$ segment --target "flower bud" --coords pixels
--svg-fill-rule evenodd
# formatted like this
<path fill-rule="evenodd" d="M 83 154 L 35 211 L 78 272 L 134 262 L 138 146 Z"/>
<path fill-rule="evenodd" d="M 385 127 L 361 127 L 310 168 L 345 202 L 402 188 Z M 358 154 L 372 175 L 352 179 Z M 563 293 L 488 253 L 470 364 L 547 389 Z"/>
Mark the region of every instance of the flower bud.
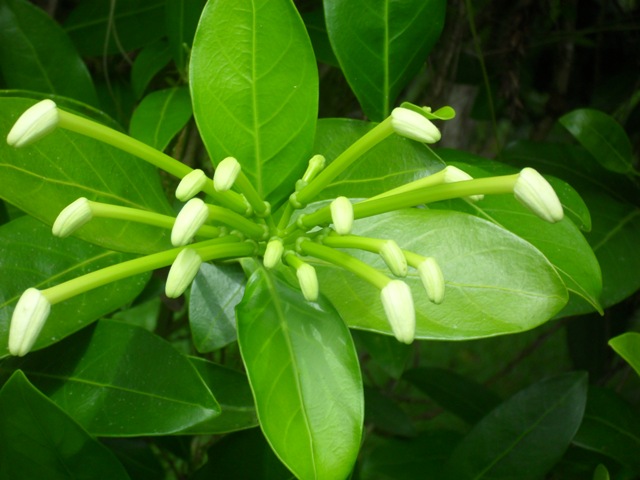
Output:
<path fill-rule="evenodd" d="M 341 196 L 331 202 L 330 207 L 331 214 L 334 230 L 340 235 L 346 235 L 350 233 L 354 222 L 354 215 L 353 206 L 348 198 Z"/>
<path fill-rule="evenodd" d="M 233 157 L 227 157 L 220 162 L 215 169 L 213 181 L 214 189 L 218 192 L 223 192 L 231 189 L 239 174 L 241 169 L 239 162 Z"/>
<path fill-rule="evenodd" d="M 391 280 L 381 291 L 381 298 L 385 313 L 397 340 L 403 343 L 409 344 L 413 342 L 415 335 L 416 322 L 414 305 L 410 287 L 404 282 L 400 280 Z"/>
<path fill-rule="evenodd" d="M 50 312 L 51 304 L 45 296 L 40 290 L 33 288 L 29 288 L 22 295 L 17 303 L 10 322 L 8 349 L 11 354 L 17 356 L 23 356 L 30 351 L 39 335 Z"/>
<path fill-rule="evenodd" d="M 47 135 L 57 127 L 59 120 L 58 110 L 56 104 L 51 100 L 46 99 L 37 103 L 25 111 L 18 119 L 7 136 L 7 142 L 9 145 L 17 148 L 22 147 L 34 142 Z"/>
<path fill-rule="evenodd" d="M 165 287 L 165 293 L 168 298 L 176 298 L 183 294 L 192 282 L 197 274 L 202 263 L 202 260 L 197 251 L 191 248 L 185 248 L 178 254 L 169 271 Z"/>
<path fill-rule="evenodd" d="M 559 222 L 563 217 L 563 208 L 555 192 L 549 183 L 535 170 L 531 168 L 524 168 L 520 173 L 514 187 L 514 195 L 520 202 L 541 218 L 551 223 Z"/>
<path fill-rule="evenodd" d="M 175 191 L 175 195 L 178 200 L 185 202 L 187 201 L 199 193 L 207 182 L 207 176 L 201 169 L 195 169 L 185 176 L 183 177 Z"/>
<path fill-rule="evenodd" d="M 83 197 L 76 200 L 63 209 L 58 216 L 55 221 L 52 228 L 52 235 L 62 238 L 66 238 L 91 220 L 93 216 L 89 200 Z"/>
<path fill-rule="evenodd" d="M 418 265 L 417 269 L 425 290 L 430 301 L 435 304 L 440 304 L 444 299 L 445 289 L 444 278 L 441 270 L 436 260 L 432 257 L 427 257 Z"/>
<path fill-rule="evenodd" d="M 419 113 L 402 107 L 398 107 L 393 110 L 391 114 L 391 124 L 396 133 L 404 137 L 421 142 L 432 144 L 440 140 L 441 134 L 437 127 L 429 120 Z"/>
<path fill-rule="evenodd" d="M 319 294 L 319 286 L 316 272 L 314 267 L 306 263 L 302 263 L 296 270 L 296 274 L 304 297 L 307 301 L 313 302 L 317 301 Z"/>
<path fill-rule="evenodd" d="M 190 243 L 198 230 L 208 219 L 209 209 L 201 199 L 193 198 L 185 204 L 177 216 L 172 229 L 171 236 L 171 241 L 174 246 L 182 246 Z"/>
<path fill-rule="evenodd" d="M 380 255 L 390 270 L 395 276 L 406 277 L 408 269 L 407 265 L 407 261 L 401 249 L 393 239 L 385 241 L 380 250 Z"/>
<path fill-rule="evenodd" d="M 281 259 L 284 249 L 282 241 L 278 238 L 272 238 L 267 244 L 263 260 L 263 264 L 265 268 L 270 269 L 275 267 Z"/>
<path fill-rule="evenodd" d="M 473 180 L 473 177 L 465 172 L 454 166 L 450 165 L 444 168 L 444 183 L 453 183 L 461 181 Z M 471 201 L 479 201 L 483 199 L 485 195 L 479 194 L 477 195 L 471 195 L 465 198 Z"/>

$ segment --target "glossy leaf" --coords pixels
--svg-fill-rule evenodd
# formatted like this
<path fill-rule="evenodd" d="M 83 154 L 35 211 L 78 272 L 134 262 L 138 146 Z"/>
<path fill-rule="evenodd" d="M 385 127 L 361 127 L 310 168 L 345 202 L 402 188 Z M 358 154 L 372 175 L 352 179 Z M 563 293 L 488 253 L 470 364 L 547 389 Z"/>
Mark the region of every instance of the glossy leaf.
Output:
<path fill-rule="evenodd" d="M 52 480 L 77 479 L 98 479 L 127 480 L 129 476 L 113 454 L 85 431 L 74 420 L 31 385 L 22 372 L 16 371 L 0 390 L 0 435 L 0 478 L 11 479 L 27 478 Z"/>
<path fill-rule="evenodd" d="M 3 180 L 0 184 L 0 197 L 47 224 L 51 225 L 61 210 L 79 197 L 168 214 L 172 213 L 161 186 L 158 174 L 154 167 L 132 156 L 112 147 L 82 136 L 59 129 L 30 146 L 16 149 L 0 141 L 0 170 Z M 95 219 L 77 231 L 77 237 L 111 249 L 140 253 L 151 253 L 170 246 L 168 231 L 135 223 L 112 220 Z M 0 109 L 5 113 L 0 119 L 0 131 L 8 133 L 18 116 L 35 102 L 18 98 L 0 98 Z"/>
<path fill-rule="evenodd" d="M 23 358 L 14 358 L 1 364 L 0 371 L 5 375 L 18 368 L 24 371 L 35 385 L 88 431 L 96 436 L 125 436 L 164 435 L 180 431 L 220 414 L 220 408 L 211 392 L 188 359 L 159 337 L 143 329 L 118 322 L 102 320 L 48 349 L 33 353 Z"/>
<path fill-rule="evenodd" d="M 13 309 L 23 291 L 30 287 L 44 288 L 50 287 L 93 271 L 130 259 L 130 255 L 109 251 L 74 238 L 60 239 L 51 235 L 50 228 L 29 216 L 24 216 L 0 227 L 0 326 L 0 358 L 8 354 L 7 350 L 9 325 Z M 62 339 L 102 316 L 134 300 L 141 291 L 149 277 L 147 273 L 103 286 L 53 306 L 49 317 L 33 348 L 40 349 Z"/>
<path fill-rule="evenodd" d="M 439 37 L 444 24 L 446 0 L 380 0 L 373 2 L 365 0 L 323 0 L 328 33 L 334 51 L 342 69 L 352 89 L 358 98 L 365 113 L 371 120 L 380 121 L 388 115 L 391 107 L 400 92 L 414 75 L 419 71 Z"/>
<path fill-rule="evenodd" d="M 591 154 L 604 168 L 617 173 L 627 173 L 633 169 L 633 156 L 631 143 L 622 126 L 607 114 L 593 109 L 577 109 L 561 117 L 559 121 Z"/>
<path fill-rule="evenodd" d="M 410 209 L 356 221 L 354 234 L 371 237 L 394 239 L 403 248 L 421 254 L 435 257 L 443 272 L 446 286 L 444 302 L 438 306 L 429 302 L 417 273 L 413 269 L 405 279 L 412 289 L 417 315 L 416 337 L 427 339 L 470 339 L 524 331 L 539 325 L 551 318 L 568 301 L 566 288 L 552 266 L 538 250 L 506 230 L 479 218 L 461 213 L 422 209 Z M 350 327 L 390 334 L 391 330 L 383 310 L 378 289 L 341 269 L 325 265 L 317 265 L 321 291 L 329 298 Z M 381 259 L 374 255 L 350 250 L 350 254 L 366 260 L 371 265 L 383 271 L 388 271 Z"/>
<path fill-rule="evenodd" d="M 199 18 L 207 0 L 166 0 L 165 7 L 166 28 L 173 58 L 180 71 L 184 73 L 187 69 L 189 54 L 195 33 Z"/>
<path fill-rule="evenodd" d="M 393 134 L 360 158 L 348 169 L 327 186 L 315 200 L 334 198 L 345 194 L 351 198 L 366 198 L 444 169 L 445 163 L 422 144 Z M 372 123 L 347 119 L 319 119 L 317 127 L 314 152 L 324 155 L 328 163 L 332 161 L 354 142 L 374 127 Z"/>
<path fill-rule="evenodd" d="M 83 56 L 95 56 L 118 53 L 122 54 L 137 48 L 148 45 L 165 35 L 164 12 L 165 0 L 132 0 L 112 2 L 111 0 L 93 0 L 89 2 L 80 2 L 76 8 L 70 13 L 64 24 L 65 30 Z"/>
<path fill-rule="evenodd" d="M 142 141 L 158 150 L 163 151 L 174 137 L 186 124 L 192 116 L 192 110 L 188 87 L 175 87 L 170 89 L 155 91 L 146 96 L 135 110 L 131 119 L 130 130 L 131 136 Z"/>
<path fill-rule="evenodd" d="M 204 11 L 195 37 L 190 66 L 190 81 L 196 122 L 214 165 L 229 155 L 238 158 L 243 170 L 261 196 L 275 204 L 284 198 L 304 171 L 311 152 L 315 130 L 318 89 L 317 70 L 312 48 L 303 24 L 292 3 L 288 1 L 253 0 L 241 0 L 230 3 L 223 0 L 209 2 Z"/>
<path fill-rule="evenodd" d="M 479 384 L 458 374 L 440 368 L 430 367 L 432 368 L 422 367 L 406 371 L 402 378 L 411 383 L 426 394 L 443 408 L 455 414 L 470 424 L 474 424 L 487 414 L 500 403 L 500 399 L 496 394 Z"/>
<path fill-rule="evenodd" d="M 640 333 L 632 332 L 628 332 L 614 338 L 609 341 L 609 345 L 628 363 L 629 363 L 638 375 L 640 375 Z"/>
<path fill-rule="evenodd" d="M 131 85 L 137 98 L 141 98 L 149 84 L 153 79 L 171 60 L 171 48 L 166 40 L 162 39 L 143 48 L 134 60 L 131 70 Z"/>
<path fill-rule="evenodd" d="M 72 43 L 60 26 L 41 9 L 24 0 L 0 0 L 0 68 L 6 86 L 66 96 L 72 96 L 78 100 L 95 105 L 97 101 L 96 93 L 89 73 Z"/>
<path fill-rule="evenodd" d="M 481 420 L 459 444 L 450 458 L 451 477 L 458 480 L 473 479 L 493 479 L 516 478 L 524 480 L 542 478 L 561 458 L 582 421 L 587 393 L 587 376 L 581 373 L 569 373 L 544 380 L 524 389 L 499 406 Z"/>
<path fill-rule="evenodd" d="M 192 336 L 197 350 L 202 353 L 210 352 L 223 347 L 236 340 L 236 331 L 235 308 L 242 298 L 246 279 L 242 271 L 231 265 L 223 265 L 203 264 L 191 287 L 191 294 L 189 304 L 189 318 Z"/>
<path fill-rule="evenodd" d="M 306 303 L 300 293 L 263 269 L 258 269 L 247 284 L 244 300 L 237 307 L 239 344 L 253 393 L 262 430 L 278 457 L 300 478 L 345 478 L 350 472 L 358 454 L 362 432 L 363 408 L 362 384 L 356 353 L 348 330 L 333 308 L 322 299 L 317 303 Z"/>

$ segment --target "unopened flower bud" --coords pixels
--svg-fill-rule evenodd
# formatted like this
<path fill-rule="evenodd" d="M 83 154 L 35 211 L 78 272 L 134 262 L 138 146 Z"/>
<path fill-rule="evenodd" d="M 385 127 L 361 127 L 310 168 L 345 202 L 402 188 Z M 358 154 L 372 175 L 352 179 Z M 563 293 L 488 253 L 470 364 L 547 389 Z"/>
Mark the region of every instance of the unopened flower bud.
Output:
<path fill-rule="evenodd" d="M 265 268 L 269 269 L 273 268 L 277 265 L 281 258 L 284 250 L 283 244 L 281 240 L 277 238 L 272 238 L 267 244 L 263 260 L 263 264 Z"/>
<path fill-rule="evenodd" d="M 316 272 L 314 267 L 306 263 L 302 263 L 296 270 L 296 274 L 304 297 L 307 301 L 313 302 L 317 301 L 319 294 L 319 286 Z"/>
<path fill-rule="evenodd" d="M 185 176 L 183 177 L 175 191 L 175 195 L 178 200 L 185 202 L 187 201 L 199 193 L 207 182 L 207 176 L 201 169 L 195 169 Z"/>
<path fill-rule="evenodd" d="M 406 283 L 400 280 L 391 280 L 381 291 L 381 300 L 383 304 L 384 310 L 395 337 L 400 342 L 408 344 L 412 343 L 415 337 L 416 320 L 413 300 L 410 288 Z"/>
<path fill-rule="evenodd" d="M 401 249 L 395 241 L 391 240 L 385 241 L 380 250 L 380 255 L 390 270 L 395 276 L 406 277 L 408 269 L 407 265 L 407 261 Z"/>
<path fill-rule="evenodd" d="M 231 189 L 239 174 L 241 169 L 240 163 L 233 157 L 227 157 L 220 162 L 215 169 L 213 181 L 214 189 L 218 192 L 223 192 Z"/>
<path fill-rule="evenodd" d="M 551 223 L 559 222 L 563 217 L 563 208 L 554 190 L 548 182 L 535 170 L 531 168 L 524 168 L 520 173 L 514 187 L 514 195 L 520 202 L 541 218 Z"/>
<path fill-rule="evenodd" d="M 56 104 L 51 100 L 46 99 L 37 103 L 25 111 L 18 119 L 7 136 L 7 142 L 9 145 L 17 148 L 22 147 L 34 142 L 47 135 L 57 127 L 59 120 L 59 114 Z"/>
<path fill-rule="evenodd" d="M 22 295 L 17 303 L 10 322 L 8 349 L 11 354 L 17 356 L 23 356 L 29 352 L 33 346 L 39 335 L 50 312 L 51 304 L 45 296 L 40 290 L 33 288 L 29 288 Z"/>
<path fill-rule="evenodd" d="M 198 230 L 206 221 L 209 215 L 209 209 L 201 199 L 193 198 L 185 204 L 177 216 L 172 229 L 171 236 L 171 241 L 174 246 L 182 246 L 190 243 Z"/>
<path fill-rule="evenodd" d="M 331 216 L 334 228 L 335 231 L 340 235 L 346 235 L 351 232 L 354 220 L 354 213 L 353 206 L 348 198 L 341 196 L 331 202 L 330 206 Z"/>
<path fill-rule="evenodd" d="M 427 257 L 418 265 L 417 269 L 425 290 L 430 301 L 435 304 L 439 304 L 444 300 L 445 288 L 444 278 L 441 270 L 436 260 L 432 257 Z"/>
<path fill-rule="evenodd" d="M 391 123 L 393 128 L 396 133 L 404 137 L 421 142 L 432 144 L 440 140 L 441 134 L 437 127 L 429 120 L 419 113 L 402 107 L 398 107 L 393 110 L 391 114 Z"/>
<path fill-rule="evenodd" d="M 462 181 L 473 180 L 473 177 L 465 172 L 454 166 L 450 165 L 444 168 L 444 183 L 453 183 Z M 465 198 L 471 201 L 479 201 L 483 199 L 485 195 L 479 194 L 477 195 L 471 195 Z"/>
<path fill-rule="evenodd" d="M 197 251 L 191 248 L 186 248 L 178 254 L 169 271 L 165 287 L 165 293 L 168 298 L 176 298 L 183 294 L 192 282 L 197 274 L 202 263 L 202 260 Z"/>
<path fill-rule="evenodd" d="M 93 216 L 89 200 L 83 197 L 76 200 L 63 209 L 58 216 L 55 221 L 52 228 L 52 235 L 62 238 L 66 238 L 91 220 Z"/>

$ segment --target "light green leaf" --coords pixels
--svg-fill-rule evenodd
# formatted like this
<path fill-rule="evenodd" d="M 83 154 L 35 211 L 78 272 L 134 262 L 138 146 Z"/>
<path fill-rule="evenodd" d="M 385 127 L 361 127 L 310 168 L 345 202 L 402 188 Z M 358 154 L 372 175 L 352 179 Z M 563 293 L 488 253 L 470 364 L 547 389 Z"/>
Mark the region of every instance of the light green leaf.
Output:
<path fill-rule="evenodd" d="M 388 116 L 391 106 L 400 92 L 423 65 L 430 51 L 438 40 L 444 24 L 446 0 L 378 0 L 373 2 L 368 0 L 323 0 L 328 33 L 334 51 L 347 80 L 358 99 L 365 113 L 371 120 L 380 121 Z"/>
<path fill-rule="evenodd" d="M 37 387 L 93 435 L 102 436 L 125 436 L 164 435 L 181 431 L 219 415 L 220 408 L 212 394 L 188 359 L 159 337 L 141 328 L 113 321 L 102 320 L 50 348 L 1 363 L 0 372 L 7 376 L 14 369 L 22 369 Z"/>
<path fill-rule="evenodd" d="M 300 478 L 328 479 L 347 478 L 357 457 L 362 434 L 363 406 L 362 382 L 356 353 L 348 330 L 334 309 L 324 301 L 309 303 L 304 300 L 301 293 L 263 269 L 258 269 L 247 284 L 244 300 L 237 307 L 239 344 L 253 393 L 262 430 L 279 458 Z"/>
<path fill-rule="evenodd" d="M 640 333 L 632 332 L 628 332 L 614 338 L 609 341 L 609 345 L 628 363 L 631 365 L 638 375 L 640 375 Z"/>
<path fill-rule="evenodd" d="M 311 45 L 303 24 L 291 1 L 241 0 L 230 3 L 223 0 L 215 0 L 208 3 L 204 11 L 195 37 L 190 66 L 190 83 L 194 105 L 194 116 L 214 165 L 229 155 L 237 158 L 243 170 L 261 196 L 275 205 L 288 195 L 295 182 L 302 174 L 311 155 L 317 111 L 318 82 L 316 65 Z"/>

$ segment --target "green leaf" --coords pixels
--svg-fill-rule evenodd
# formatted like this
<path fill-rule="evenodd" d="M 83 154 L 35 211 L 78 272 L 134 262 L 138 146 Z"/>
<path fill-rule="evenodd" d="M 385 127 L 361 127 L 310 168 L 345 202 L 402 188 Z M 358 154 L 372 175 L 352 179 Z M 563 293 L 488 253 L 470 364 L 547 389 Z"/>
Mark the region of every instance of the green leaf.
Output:
<path fill-rule="evenodd" d="M 499 406 L 478 423 L 456 448 L 450 459 L 451 477 L 458 480 L 473 479 L 495 479 L 516 478 L 524 480 L 542 478 L 561 458 L 582 421 L 587 393 L 587 375 L 582 373 L 569 373 L 546 379 L 524 389 Z"/>
<path fill-rule="evenodd" d="M 194 344 L 199 353 L 205 353 L 213 351 L 223 347 L 236 340 L 236 331 L 235 308 L 242 298 L 244 292 L 245 274 L 234 265 L 224 265 L 203 264 L 191 287 L 191 294 L 189 304 L 189 320 Z"/>
<path fill-rule="evenodd" d="M 347 80 L 358 99 L 365 113 L 371 120 L 380 121 L 388 116 L 391 106 L 400 92 L 420 69 L 439 37 L 444 24 L 446 0 L 412 0 L 400 1 L 386 0 L 371 2 L 364 0 L 323 0 L 328 33 L 334 51 Z"/>
<path fill-rule="evenodd" d="M 165 6 L 166 28 L 173 58 L 178 68 L 181 72 L 186 72 L 188 64 L 189 55 L 199 18 L 206 3 L 206 0 L 166 0 Z"/>
<path fill-rule="evenodd" d="M 364 347 L 372 360 L 380 365 L 385 371 L 389 375 L 396 379 L 400 378 L 407 364 L 413 353 L 413 350 L 411 346 L 397 341 L 394 337 L 390 337 L 371 332 L 353 330 L 352 335 L 358 347 Z"/>
<path fill-rule="evenodd" d="M 263 269 L 258 269 L 247 284 L 244 300 L 237 306 L 238 340 L 253 393 L 262 430 L 279 458 L 300 478 L 331 479 L 348 477 L 358 454 L 362 432 L 363 410 L 362 386 L 357 356 L 348 330 L 333 308 L 327 302 L 307 303 L 299 292 Z"/>
<path fill-rule="evenodd" d="M 168 42 L 164 38 L 149 45 L 142 49 L 135 59 L 131 69 L 131 85 L 135 94 L 136 98 L 141 98 L 149 84 L 153 79 L 162 69 L 168 65 L 171 60 L 171 50 Z"/>
<path fill-rule="evenodd" d="M 307 12 L 301 12 L 302 18 L 314 49 L 315 56 L 318 61 L 335 67 L 339 67 L 338 61 L 334 54 L 329 40 L 323 9 L 321 7 Z"/>
<path fill-rule="evenodd" d="M 93 105 L 97 105 L 97 96 L 89 73 L 70 40 L 60 26 L 42 10 L 23 0 L 0 0 L 0 67 L 6 86 L 72 97 Z"/>
<path fill-rule="evenodd" d="M 577 109 L 561 117 L 559 121 L 602 166 L 608 170 L 619 173 L 626 173 L 633 170 L 633 155 L 631 143 L 622 126 L 607 114 L 593 109 Z"/>
<path fill-rule="evenodd" d="M 455 414 L 470 424 L 474 424 L 487 414 L 500 403 L 500 399 L 496 394 L 479 384 L 458 374 L 436 367 L 422 367 L 409 370 L 403 375 L 403 379 L 407 380 L 426 394 L 443 408 Z"/>
<path fill-rule="evenodd" d="M 132 0 L 111 2 L 113 0 L 93 0 L 89 2 L 80 2 L 76 8 L 70 13 L 64 24 L 65 30 L 83 56 L 101 56 L 107 54 L 125 53 L 140 47 L 149 45 L 166 34 L 164 13 L 165 0 Z"/>
<path fill-rule="evenodd" d="M 136 480 L 156 480 L 164 477 L 164 471 L 158 457 L 149 446 L 150 442 L 137 438 L 102 438 L 101 443 L 108 447 L 116 456 L 126 470 L 130 477 Z"/>
<path fill-rule="evenodd" d="M 606 467 L 604 466 L 605 465 L 599 464 L 594 471 L 593 480 L 610 480 L 610 476 L 608 471 Z"/>
<path fill-rule="evenodd" d="M 4 142 L 0 142 L 0 174 L 4 180 L 0 183 L 0 197 L 47 224 L 51 225 L 61 210 L 79 197 L 168 214 L 173 213 L 163 192 L 158 174 L 154 167 L 132 156 L 103 143 L 64 130 L 59 129 L 32 145 L 18 149 L 9 146 Z M 169 231 L 130 222 L 100 219 L 94 219 L 77 232 L 77 237 L 110 249 L 140 253 L 150 253 L 170 247 Z M 8 132 L 19 116 L 35 102 L 30 100 L 15 98 L 0 98 L 0 108 L 4 113 L 0 120 L 0 131 Z"/>
<path fill-rule="evenodd" d="M 630 405 L 612 391 L 603 388 L 591 387 L 588 393 L 587 403 L 583 421 L 573 441 L 576 446 L 603 454 L 632 469 L 636 472 L 640 472 L 640 459 L 637 454 L 640 450 L 640 415 L 635 408 Z"/>
<path fill-rule="evenodd" d="M 365 398 L 365 423 L 369 424 L 368 431 L 373 427 L 377 430 L 391 435 L 404 436 L 408 437 L 415 436 L 416 432 L 415 428 L 409 416 L 399 405 L 376 389 L 365 386 L 364 390 Z"/>
<path fill-rule="evenodd" d="M 13 358 L 2 363 L 0 370 L 5 375 L 18 368 L 24 371 L 38 388 L 94 436 L 126 436 L 163 435 L 181 431 L 218 415 L 221 410 L 212 394 L 188 359 L 159 337 L 143 329 L 114 321 L 102 320 L 71 337 L 49 348 L 21 358 Z"/>
<path fill-rule="evenodd" d="M 609 345 L 635 370 L 638 375 L 640 375 L 640 333 L 632 332 L 628 332 L 613 338 L 609 341 Z"/>
<path fill-rule="evenodd" d="M 49 227 L 28 216 L 24 216 L 0 227 L 0 272 L 0 346 L 0 358 L 8 354 L 7 350 L 9 325 L 13 309 L 23 291 L 30 287 L 47 288 L 96 270 L 130 259 L 130 255 L 109 251 L 74 238 L 60 239 L 51 235 Z M 39 349 L 58 341 L 113 310 L 134 300 L 144 286 L 150 275 L 143 274 L 103 286 L 55 305 L 33 348 Z"/>
<path fill-rule="evenodd" d="M 429 302 L 416 271 L 411 270 L 405 280 L 411 286 L 417 315 L 416 338 L 462 340 L 525 331 L 544 323 L 562 308 L 567 300 L 566 288 L 553 267 L 537 249 L 513 234 L 491 223 L 473 216 L 456 212 L 421 209 L 409 209 L 395 212 L 369 219 L 357 220 L 352 233 L 369 237 L 393 239 L 403 248 L 427 256 L 435 257 L 443 272 L 446 286 L 444 302 L 438 306 Z M 379 290 L 368 283 L 337 267 L 317 264 L 317 269 L 321 290 L 330 300 L 350 327 L 390 334 L 391 330 L 382 307 Z M 350 249 L 349 253 L 386 272 L 386 267 L 380 257 Z"/>
<path fill-rule="evenodd" d="M 85 431 L 70 417 L 32 386 L 22 372 L 18 371 L 13 374 L 0 391 L 0 430 L 0 478 L 11 479 L 35 479 L 62 480 L 71 478 L 78 479 L 94 479 L 99 478 L 117 480 L 130 479 L 124 469 L 113 454 Z"/>
<path fill-rule="evenodd" d="M 154 91 L 145 97 L 133 113 L 130 125 L 130 136 L 142 141 L 158 150 L 163 151 L 174 137 L 187 123 L 192 115 L 191 101 L 187 87 L 175 87 L 170 89 Z"/>
<path fill-rule="evenodd" d="M 186 434 L 204 434 L 208 435 L 224 433 L 251 428 L 258 426 L 258 421 L 251 391 L 246 375 L 236 371 L 197 357 L 190 357 L 189 359 L 200 375 L 207 386 L 216 397 L 221 409 L 221 414 L 191 427 L 179 433 Z"/>
<path fill-rule="evenodd" d="M 318 85 L 317 70 L 312 48 L 303 24 L 291 1 L 241 0 L 230 3 L 223 0 L 209 1 L 204 11 L 195 37 L 190 66 L 190 82 L 194 107 L 194 116 L 214 165 L 229 155 L 237 158 L 243 170 L 260 195 L 275 205 L 289 193 L 295 182 L 303 173 L 311 153 L 317 112 Z"/>
<path fill-rule="evenodd" d="M 366 198 L 436 172 L 445 167 L 445 163 L 422 144 L 393 134 L 357 160 L 354 165 L 328 185 L 318 196 L 317 200 L 333 198 L 345 194 L 351 198 Z M 325 156 L 329 163 L 353 143 L 374 127 L 372 123 L 348 119 L 319 119 L 317 127 L 314 151 Z"/>

